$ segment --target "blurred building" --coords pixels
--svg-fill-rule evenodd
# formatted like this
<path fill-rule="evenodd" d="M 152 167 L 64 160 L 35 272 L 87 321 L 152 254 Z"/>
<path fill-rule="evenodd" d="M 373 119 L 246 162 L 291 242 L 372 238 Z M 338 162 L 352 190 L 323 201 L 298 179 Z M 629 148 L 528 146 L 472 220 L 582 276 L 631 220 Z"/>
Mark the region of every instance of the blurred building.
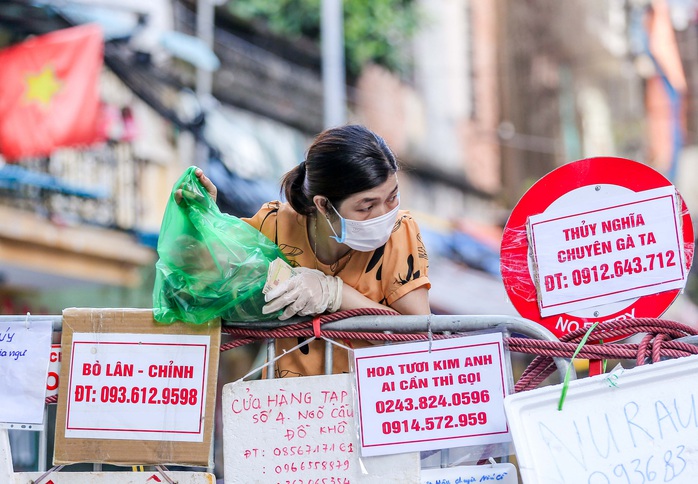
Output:
<path fill-rule="evenodd" d="M 695 81 L 695 4 L 668 0 L 579 2 L 491 0 L 425 0 L 417 2 L 424 20 L 412 43 L 402 46 L 414 59 L 411 72 L 399 76 L 378 65 L 367 65 L 347 88 L 349 122 L 364 123 L 384 137 L 406 167 L 401 176 L 402 203 L 416 215 L 429 243 L 437 312 L 510 311 L 498 274 L 498 233 L 509 210 L 530 185 L 560 164 L 587 156 L 621 156 L 649 163 L 667 174 L 690 173 L 694 149 L 691 87 Z M 30 36 L 95 21 L 105 33 L 104 66 L 100 87 L 108 129 L 106 142 L 83 149 L 58 149 L 48 157 L 5 164 L 0 172 L 0 213 L 7 222 L 1 232 L 2 290 L 7 293 L 7 312 L 19 312 L 29 299 L 45 307 L 41 294 L 49 294 L 48 310 L 95 300 L 92 290 L 109 305 L 148 305 L 159 223 L 173 182 L 191 164 L 203 164 L 220 188 L 220 208 L 238 217 L 253 213 L 263 201 L 279 197 L 278 177 L 301 160 L 313 136 L 323 128 L 321 60 L 318 44 L 302 39 L 287 40 L 258 23 L 238 19 L 220 4 L 192 0 L 56 2 L 1 1 L 0 46 L 14 44 Z M 491 307 L 448 304 L 452 297 L 439 298 L 445 285 L 468 287 L 473 269 L 488 279 L 473 283 L 498 292 Z M 215 9 L 210 49 L 198 39 L 197 8 Z M 676 178 L 690 208 L 695 192 L 688 176 Z M 201 95 L 197 72 L 211 73 L 210 95 Z"/>

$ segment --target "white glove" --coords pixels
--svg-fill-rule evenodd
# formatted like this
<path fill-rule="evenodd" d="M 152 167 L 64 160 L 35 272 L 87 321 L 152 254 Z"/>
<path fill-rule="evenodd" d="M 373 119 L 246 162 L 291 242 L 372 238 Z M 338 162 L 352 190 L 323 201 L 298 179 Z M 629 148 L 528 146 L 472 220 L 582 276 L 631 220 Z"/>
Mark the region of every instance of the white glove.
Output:
<path fill-rule="evenodd" d="M 343 281 L 338 277 L 326 275 L 318 270 L 301 267 L 292 269 L 296 274 L 265 294 L 266 303 L 262 309 L 262 314 L 269 314 L 285 308 L 279 319 L 284 320 L 296 315 L 302 316 L 320 314 L 324 312 L 336 312 L 341 306 Z"/>

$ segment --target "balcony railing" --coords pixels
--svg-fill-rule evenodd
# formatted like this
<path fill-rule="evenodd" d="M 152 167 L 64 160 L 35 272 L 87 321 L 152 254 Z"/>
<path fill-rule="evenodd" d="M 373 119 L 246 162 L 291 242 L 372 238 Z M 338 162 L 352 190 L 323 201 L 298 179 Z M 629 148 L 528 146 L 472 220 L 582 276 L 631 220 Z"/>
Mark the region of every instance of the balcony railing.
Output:
<path fill-rule="evenodd" d="M 26 210 L 45 217 L 55 223 L 68 225 L 85 224 L 126 231 L 132 231 L 138 228 L 139 210 L 143 202 L 138 190 L 138 180 L 145 162 L 134 157 L 129 143 L 107 143 L 106 144 L 85 150 L 67 149 L 58 150 L 49 157 L 23 160 L 20 164 L 5 164 L 0 167 L 0 205 Z"/>

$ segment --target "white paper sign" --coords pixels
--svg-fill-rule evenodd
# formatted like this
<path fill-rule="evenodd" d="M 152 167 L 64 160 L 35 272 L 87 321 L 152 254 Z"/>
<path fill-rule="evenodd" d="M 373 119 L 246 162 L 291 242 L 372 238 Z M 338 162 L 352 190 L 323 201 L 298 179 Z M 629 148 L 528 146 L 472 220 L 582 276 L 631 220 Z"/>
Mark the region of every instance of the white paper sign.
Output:
<path fill-rule="evenodd" d="M 578 380 L 570 382 L 562 410 L 557 411 L 562 385 L 554 385 L 510 395 L 505 400 L 505 408 L 511 427 L 521 476 L 524 484 L 562 484 L 654 483 L 695 484 L 698 474 L 698 388 L 695 383 L 698 370 L 698 356 L 694 355 Z"/>
<path fill-rule="evenodd" d="M 428 450 L 506 442 L 510 441 L 509 429 L 504 415 L 503 400 L 507 392 L 508 370 L 504 360 L 502 334 L 497 332 L 428 342 L 423 342 L 356 349 L 354 353 L 362 455 L 377 455 L 422 450 Z"/>
<path fill-rule="evenodd" d="M 499 463 L 495 464 L 491 464 L 472 466 L 459 466 L 443 468 L 426 469 L 421 471 L 421 484 L 473 484 L 483 482 L 496 482 L 499 484 L 518 484 L 518 477 L 515 466 L 509 463 Z"/>
<path fill-rule="evenodd" d="M 273 484 L 301 483 L 352 484 L 419 483 L 419 454 L 415 453 L 366 458 L 360 457 L 354 414 L 352 379 L 350 374 L 330 375 L 229 383 L 224 386 L 222 398 L 225 480 L 226 484 L 268 483 Z"/>
<path fill-rule="evenodd" d="M 58 394 L 59 380 L 61 360 L 61 344 L 52 344 L 50 354 L 48 372 L 46 380 L 46 397 L 53 396 Z"/>
<path fill-rule="evenodd" d="M 209 336 L 189 335 L 103 333 L 74 333 L 73 337 L 69 375 L 65 438 L 90 438 L 202 442 L 203 438 L 204 415 L 210 344 Z"/>
<path fill-rule="evenodd" d="M 538 299 L 541 317 L 554 315 L 685 287 L 686 275 L 683 253 L 682 232 L 675 188 L 669 186 L 640 192 L 631 192 L 607 202 L 607 206 L 594 208 L 574 206 L 567 212 L 545 213 L 529 217 L 528 230 L 536 269 L 534 273 L 538 291 Z"/>
<path fill-rule="evenodd" d="M 29 428 L 37 430 L 42 428 L 46 391 L 45 382 L 49 360 L 52 331 L 52 321 L 32 321 L 28 323 L 23 320 L 0 323 L 0 422 L 14 428 Z"/>

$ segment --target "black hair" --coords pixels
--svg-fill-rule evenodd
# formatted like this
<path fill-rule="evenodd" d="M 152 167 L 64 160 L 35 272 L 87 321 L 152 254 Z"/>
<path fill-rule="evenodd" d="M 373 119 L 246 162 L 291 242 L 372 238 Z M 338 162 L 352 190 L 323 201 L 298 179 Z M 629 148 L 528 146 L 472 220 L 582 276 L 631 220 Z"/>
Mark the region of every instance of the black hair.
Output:
<path fill-rule="evenodd" d="M 347 125 L 326 130 L 317 135 L 307 152 L 305 160 L 285 174 L 281 182 L 281 190 L 294 210 L 302 215 L 311 215 L 316 209 L 312 199 L 316 195 L 326 196 L 336 208 L 348 197 L 356 193 L 374 188 L 384 183 L 390 176 L 398 171 L 398 161 L 383 138 L 361 125 Z"/>

